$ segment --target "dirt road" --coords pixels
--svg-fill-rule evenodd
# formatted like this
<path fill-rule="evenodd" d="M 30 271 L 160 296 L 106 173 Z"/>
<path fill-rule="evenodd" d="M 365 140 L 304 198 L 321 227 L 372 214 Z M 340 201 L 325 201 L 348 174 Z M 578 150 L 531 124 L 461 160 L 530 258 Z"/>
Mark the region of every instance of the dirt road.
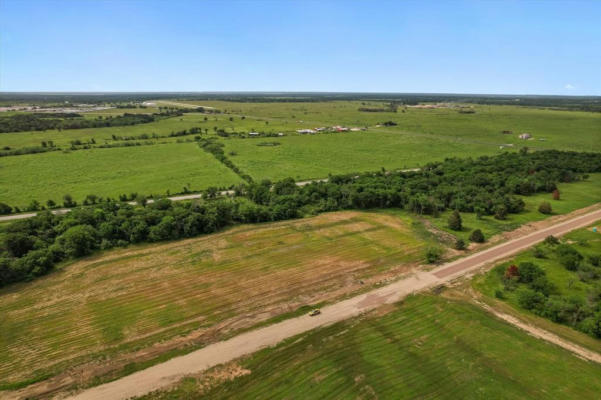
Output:
<path fill-rule="evenodd" d="M 114 381 L 81 392 L 72 398 L 80 400 L 123 399 L 144 394 L 175 383 L 188 374 L 193 374 L 257 351 L 263 348 L 275 345 L 283 340 L 316 328 L 332 324 L 353 317 L 382 305 L 397 302 L 411 293 L 425 290 L 450 281 L 500 259 L 508 257 L 542 240 L 549 235 L 559 236 L 568 232 L 591 224 L 601 219 L 601 208 L 588 213 L 551 226 L 469 256 L 438 267 L 428 272 L 420 271 L 391 284 L 323 308 L 321 315 L 315 317 L 301 316 L 236 336 L 228 340 L 213 344 L 183 356 L 178 357 Z"/>

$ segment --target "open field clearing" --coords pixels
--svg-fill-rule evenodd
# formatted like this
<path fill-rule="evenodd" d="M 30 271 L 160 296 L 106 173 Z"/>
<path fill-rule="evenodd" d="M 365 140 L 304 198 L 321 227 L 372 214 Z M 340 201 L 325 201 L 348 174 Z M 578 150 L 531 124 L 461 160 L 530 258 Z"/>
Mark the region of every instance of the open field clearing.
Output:
<path fill-rule="evenodd" d="M 338 212 L 290 222 L 238 227 L 219 234 L 160 245 L 118 250 L 76 262 L 32 283 L 14 285 L 0 291 L 0 311 L 4 317 L 0 323 L 0 373 L 4 385 L 41 377 L 101 357 L 118 357 L 122 365 L 133 360 L 140 361 L 188 342 L 201 344 L 218 339 L 225 332 L 252 326 L 305 305 L 334 300 L 362 288 L 361 279 L 369 284 L 386 276 L 400 274 L 423 260 L 424 247 L 428 241 L 418 227 L 412 228 L 409 220 L 383 214 L 350 212 Z M 143 350 L 159 340 L 168 340 L 150 350 Z M 139 350 L 129 361 L 126 353 Z M 173 337 L 187 333 L 180 341 Z"/>
<path fill-rule="evenodd" d="M 469 303 L 430 295 L 411 296 L 399 304 L 382 307 L 369 314 L 293 338 L 275 347 L 211 370 L 197 377 L 185 378 L 174 390 L 154 393 L 142 398 L 154 399 L 287 398 L 308 398 L 312 399 L 365 398 L 391 399 L 408 398 L 499 398 L 508 399 L 539 398 L 594 398 L 601 390 L 601 365 L 583 361 L 564 350 L 530 336 Z"/>
<path fill-rule="evenodd" d="M 374 132 L 366 131 L 316 135 L 312 136 L 291 136 L 279 138 L 244 140 L 238 139 L 224 140 L 227 153 L 234 152 L 230 159 L 241 169 L 256 179 L 266 179 L 278 180 L 288 177 L 299 179 L 320 178 L 326 176 L 330 173 L 335 174 L 378 170 L 382 167 L 389 169 L 413 168 L 431 161 L 442 161 L 445 157 L 464 156 L 468 147 L 470 155 L 499 154 L 498 146 L 472 143 L 468 144 L 451 139 L 387 132 Z M 258 146 L 262 141 L 274 141 L 280 144 L 276 146 Z"/>
<path fill-rule="evenodd" d="M 525 145 L 535 148 L 550 148 L 583 151 L 601 151 L 601 117 L 598 113 L 574 111 L 562 111 L 529 107 L 508 106 L 464 105 L 476 111 L 472 114 L 459 113 L 457 107 L 426 109 L 399 106 L 398 112 L 359 112 L 358 107 L 385 107 L 387 102 L 332 101 L 328 102 L 287 103 L 245 103 L 214 101 L 205 102 L 181 102 L 199 105 L 210 105 L 232 113 L 267 119 L 270 124 L 276 121 L 294 121 L 304 127 L 315 127 L 319 125 L 373 126 L 386 121 L 394 121 L 398 126 L 386 128 L 387 131 L 430 134 L 494 144 L 512 143 L 516 145 Z M 524 132 L 531 133 L 535 140 L 519 140 L 518 135 Z M 505 130 L 513 132 L 508 135 L 500 134 Z"/>
<path fill-rule="evenodd" d="M 164 195 L 168 189 L 173 193 L 181 192 L 186 185 L 196 190 L 212 186 L 228 186 L 241 181 L 236 174 L 198 147 L 196 143 L 150 145 L 148 146 L 83 150 L 66 153 L 56 152 L 8 157 L 0 158 L 0 201 L 14 205 L 25 206 L 32 200 L 39 200 L 42 204 L 50 198 L 61 204 L 63 195 L 69 193 L 80 203 L 87 194 L 116 197 L 120 194 L 136 192 L 148 195 L 152 193 Z"/>

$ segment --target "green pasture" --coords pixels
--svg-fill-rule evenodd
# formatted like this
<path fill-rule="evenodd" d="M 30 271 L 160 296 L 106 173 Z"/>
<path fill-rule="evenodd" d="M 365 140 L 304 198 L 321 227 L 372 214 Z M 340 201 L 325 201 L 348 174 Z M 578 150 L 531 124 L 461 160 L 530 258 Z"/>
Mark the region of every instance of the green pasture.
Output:
<path fill-rule="evenodd" d="M 76 201 L 81 202 L 88 194 L 116 197 L 120 194 L 136 192 L 147 195 L 154 194 L 165 195 L 168 190 L 172 193 L 182 192 L 185 185 L 194 190 L 200 190 L 210 186 L 225 187 L 241 182 L 239 177 L 209 154 L 201 150 L 196 143 L 172 143 L 147 146 L 72 151 L 66 153 L 61 151 L 0 158 L 0 201 L 15 206 L 27 206 L 31 200 L 37 200 L 43 203 L 49 199 L 61 204 L 63 195 L 71 194 Z"/>
<path fill-rule="evenodd" d="M 532 337 L 469 303 L 427 295 L 411 296 L 383 314 L 377 310 L 370 315 L 346 321 L 292 338 L 273 348 L 266 349 L 236 362 L 247 374 L 229 378 L 216 367 L 212 378 L 186 378 L 172 391 L 160 391 L 141 397 L 145 399 L 184 399 L 262 398 L 279 399 L 295 398 L 312 399 L 404 399 L 427 398 L 462 399 L 555 399 L 560 398 L 595 399 L 601 390 L 601 366 L 581 360 L 565 350 Z"/>

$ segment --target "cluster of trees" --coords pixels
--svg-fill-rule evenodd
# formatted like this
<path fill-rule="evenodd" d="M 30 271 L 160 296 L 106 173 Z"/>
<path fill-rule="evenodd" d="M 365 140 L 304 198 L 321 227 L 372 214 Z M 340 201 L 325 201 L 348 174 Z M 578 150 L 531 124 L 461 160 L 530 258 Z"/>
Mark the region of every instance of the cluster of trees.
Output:
<path fill-rule="evenodd" d="M 153 122 L 157 119 L 184 115 L 178 110 L 176 111 L 168 111 L 151 114 L 136 114 L 126 113 L 122 115 L 104 117 L 100 116 L 94 119 L 90 119 L 82 118 L 80 114 L 63 113 L 21 113 L 0 117 L 0 133 L 28 131 L 42 131 L 52 129 L 72 129 L 95 128 L 118 126 L 126 126 Z"/>
<path fill-rule="evenodd" d="M 159 135 L 155 133 L 150 134 L 146 133 L 141 134 L 136 136 L 120 136 L 114 134 L 111 136 L 112 140 L 120 141 L 143 140 L 165 138 L 176 137 L 192 135 L 201 134 L 203 133 L 203 129 L 199 127 L 193 127 L 189 129 L 185 129 L 178 131 L 173 131 L 166 135 Z M 208 133 L 208 129 L 204 129 L 204 133 Z"/>
<path fill-rule="evenodd" d="M 107 248 L 145 241 L 169 240 L 212 232 L 229 224 L 240 222 L 249 223 L 282 220 L 320 212 L 346 209 L 401 208 L 420 214 L 435 214 L 446 209 L 492 215 L 501 207 L 508 213 L 520 212 L 525 204 L 516 194 L 553 191 L 558 181 L 571 181 L 579 179 L 587 172 L 601 172 L 601 155 L 590 153 L 547 151 L 532 153 L 513 153 L 475 159 L 452 159 L 430 164 L 416 172 L 388 172 L 383 170 L 376 173 L 330 176 L 327 182 L 316 182 L 299 187 L 291 177 L 273 184 L 269 181 L 253 182 L 236 186 L 234 199 L 215 199 L 218 189 L 212 189 L 205 199 L 189 203 L 172 203 L 168 200 L 159 200 L 146 207 L 129 205 L 106 199 L 93 207 L 76 209 L 64 216 L 56 216 L 48 213 L 26 220 L 15 222 L 5 228 L 6 233 L 2 248 L 3 259 L 0 263 L 0 284 L 32 278 L 50 270 L 55 263 L 70 257 L 83 255 L 98 248 Z M 199 145 L 227 165 L 229 159 L 225 156 L 221 143 L 201 138 Z M 475 230 L 469 238 L 473 241 L 485 241 L 482 232 Z M 96 199 L 89 199 L 89 203 L 94 204 Z"/>
<path fill-rule="evenodd" d="M 544 257 L 552 257 L 558 260 L 568 271 L 576 271 L 578 279 L 592 285 L 585 298 L 578 296 L 566 296 L 548 279 L 544 270 L 534 263 L 530 262 L 524 262 L 517 265 L 511 265 L 505 269 L 499 267 L 496 272 L 502 275 L 505 290 L 516 292 L 517 301 L 520 306 L 552 321 L 570 326 L 597 338 L 601 338 L 601 255 L 590 255 L 587 260 L 573 247 L 567 244 L 560 244 L 556 238 L 550 237 L 545 242 L 548 253 L 539 246 L 534 254 L 539 258 Z M 497 297 L 504 298 L 503 292 L 497 291 Z"/>

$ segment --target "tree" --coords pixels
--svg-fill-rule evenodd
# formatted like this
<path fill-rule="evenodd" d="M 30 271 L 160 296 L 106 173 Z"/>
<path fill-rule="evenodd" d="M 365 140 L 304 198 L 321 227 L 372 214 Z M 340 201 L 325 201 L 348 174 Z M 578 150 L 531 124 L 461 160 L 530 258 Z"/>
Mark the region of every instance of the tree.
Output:
<path fill-rule="evenodd" d="M 455 243 L 454 248 L 457 250 L 463 250 L 466 248 L 466 244 L 464 240 L 460 238 L 458 238 Z"/>
<path fill-rule="evenodd" d="M 461 216 L 458 210 L 454 210 L 449 217 L 448 221 L 448 225 L 450 229 L 457 231 L 461 231 L 462 227 L 462 221 Z"/>
<path fill-rule="evenodd" d="M 24 233 L 18 232 L 16 233 L 9 233 L 5 235 L 4 240 L 4 247 L 8 252 L 8 253 L 14 257 L 21 257 L 33 248 L 34 244 L 33 238 Z"/>
<path fill-rule="evenodd" d="M 67 256 L 72 257 L 80 257 L 91 253 L 98 246 L 98 234 L 95 228 L 90 225 L 74 225 L 57 238 L 57 242 L 58 242 Z"/>
<path fill-rule="evenodd" d="M 483 243 L 485 240 L 485 238 L 481 230 L 479 229 L 475 229 L 470 235 L 469 240 L 473 242 L 479 243 Z"/>
<path fill-rule="evenodd" d="M 552 195 L 553 200 L 560 200 L 560 193 L 558 189 L 554 189 L 556 190 L 553 190 Z"/>
<path fill-rule="evenodd" d="M 10 214 L 12 211 L 12 207 L 4 203 L 1 203 L 0 201 L 0 214 Z"/>
<path fill-rule="evenodd" d="M 552 212 L 552 208 L 550 203 L 545 201 L 543 202 L 541 202 L 538 208 L 538 211 L 543 214 L 551 214 Z"/>
<path fill-rule="evenodd" d="M 501 204 L 500 204 L 495 207 L 495 213 L 494 218 L 500 220 L 505 220 L 507 216 L 507 208 L 505 205 Z"/>
<path fill-rule="evenodd" d="M 506 279 L 519 278 L 519 274 L 520 275 L 518 267 L 514 264 L 508 266 L 504 274 L 504 278 Z"/>
<path fill-rule="evenodd" d="M 63 204 L 65 208 L 75 207 L 77 204 L 73 199 L 71 195 L 69 194 L 65 194 L 63 197 Z"/>
<path fill-rule="evenodd" d="M 137 204 L 143 206 L 141 207 L 145 207 L 147 203 L 147 200 L 145 196 L 140 194 L 138 194 L 135 201 L 136 201 Z"/>
<path fill-rule="evenodd" d="M 532 289 L 523 287 L 517 292 L 517 296 L 518 304 L 522 307 L 528 310 L 536 310 L 542 308 L 545 301 L 545 297 L 543 294 Z"/>
<path fill-rule="evenodd" d="M 46 204 L 49 209 L 55 208 L 56 207 L 56 203 L 51 199 L 47 200 Z"/>
<path fill-rule="evenodd" d="M 539 267 L 535 264 L 530 262 L 524 262 L 520 263 L 518 268 L 520 277 L 519 281 L 523 283 L 529 283 L 542 276 L 545 276 L 545 272 Z"/>

